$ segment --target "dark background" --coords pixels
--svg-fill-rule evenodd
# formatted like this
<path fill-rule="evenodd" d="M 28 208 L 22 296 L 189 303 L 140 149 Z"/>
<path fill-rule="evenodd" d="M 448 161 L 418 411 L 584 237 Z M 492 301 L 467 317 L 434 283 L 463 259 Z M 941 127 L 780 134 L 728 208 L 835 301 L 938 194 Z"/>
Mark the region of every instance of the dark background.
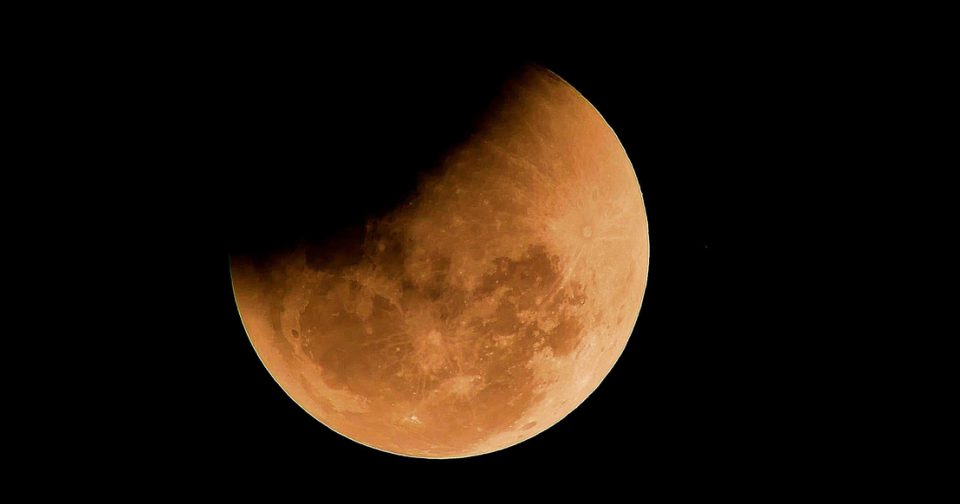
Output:
<path fill-rule="evenodd" d="M 30 490 L 124 490 L 133 483 L 137 498 L 165 491 L 190 499 L 197 488 L 251 497 L 298 489 L 319 500 L 338 490 L 364 502 L 371 494 L 461 501 L 485 490 L 513 501 L 512 485 L 573 497 L 583 488 L 594 501 L 607 489 L 617 498 L 653 495 L 651 489 L 678 494 L 775 489 L 779 495 L 839 482 L 886 492 L 903 465 L 933 458 L 896 453 L 899 446 L 945 446 L 929 427 L 924 405 L 944 404 L 943 396 L 924 397 L 951 367 L 930 364 L 947 332 L 922 326 L 948 297 L 930 301 L 929 288 L 897 285 L 900 280 L 948 282 L 933 252 L 948 253 L 953 226 L 923 227 L 951 204 L 950 187 L 922 168 L 944 166 L 937 147 L 949 144 L 950 81 L 947 16 L 880 6 L 777 8 L 677 5 L 669 12 L 594 4 L 540 9 L 531 16 L 491 4 L 457 9 L 359 6 L 363 13 L 352 16 L 324 3 L 316 13 L 268 12 L 261 6 L 139 12 L 77 5 L 14 18 L 7 70 L 11 115 L 9 168 L 5 173 L 6 243 L 8 273 L 30 285 L 8 284 L 7 320 L 27 326 L 8 331 L 8 362 L 28 365 L 7 387 L 14 396 L 29 395 L 37 406 L 11 407 L 8 415 L 42 429 L 9 429 L 10 445 L 22 444 L 28 453 L 9 456 L 16 469 L 36 470 L 43 480 Z M 464 135 L 500 78 L 527 61 L 542 64 L 570 82 L 598 108 L 621 139 L 637 170 L 647 208 L 651 245 L 649 281 L 636 330 L 618 364 L 583 405 L 542 435 L 497 453 L 454 461 L 410 460 L 366 448 L 334 434 L 299 409 L 268 376 L 244 334 L 230 288 L 229 253 L 265 253 L 304 240 L 323 240 L 406 197 L 420 171 Z M 15 345 L 27 341 L 40 348 L 21 351 Z M 944 242 L 927 248 L 927 236 Z"/>
<path fill-rule="evenodd" d="M 806 258 L 819 252 L 796 240 L 817 224 L 798 218 L 788 199 L 809 186 L 809 148 L 822 132 L 809 126 L 821 106 L 823 74 L 801 71 L 810 61 L 788 40 L 762 44 L 754 37 L 685 36 L 621 43 L 617 51 L 570 50 L 545 44 L 528 50 L 442 51 L 434 45 L 349 52 L 330 45 L 209 43 L 168 54 L 165 48 L 147 50 L 148 58 L 170 58 L 160 67 L 146 66 L 128 76 L 137 91 L 130 115 L 145 114 L 156 121 L 148 130 L 127 133 L 145 169 L 136 190 L 120 195 L 149 210 L 137 226 L 150 232 L 116 252 L 118 258 L 150 254 L 149 268 L 133 266 L 130 282 L 149 284 L 133 312 L 143 319 L 132 330 L 148 342 L 150 395 L 139 382 L 116 386 L 129 414 L 114 421 L 130 433 L 130 459 L 173 457 L 177 474 L 203 479 L 211 468 L 258 482 L 279 478 L 330 478 L 387 473 L 407 478 L 497 474 L 521 481 L 533 472 L 551 474 L 549 486 L 566 478 L 645 478 L 679 482 L 695 477 L 705 485 L 779 474 L 783 463 L 809 453 L 826 418 L 822 411 L 805 408 L 819 365 L 803 358 L 825 341 L 804 331 L 809 322 L 791 311 L 810 288 Z M 245 335 L 232 295 L 228 258 L 231 253 L 266 253 L 305 240 L 324 240 L 403 199 L 416 184 L 416 174 L 462 138 L 503 77 L 526 63 L 542 64 L 568 81 L 593 103 L 617 133 L 635 167 L 648 211 L 651 251 L 649 278 L 640 316 L 625 352 L 599 388 L 577 410 L 542 434 L 506 450 L 468 459 L 441 461 L 404 458 L 366 448 L 330 431 L 299 408 L 268 375 Z M 139 359 L 124 359 L 126 366 L 139 367 Z"/>

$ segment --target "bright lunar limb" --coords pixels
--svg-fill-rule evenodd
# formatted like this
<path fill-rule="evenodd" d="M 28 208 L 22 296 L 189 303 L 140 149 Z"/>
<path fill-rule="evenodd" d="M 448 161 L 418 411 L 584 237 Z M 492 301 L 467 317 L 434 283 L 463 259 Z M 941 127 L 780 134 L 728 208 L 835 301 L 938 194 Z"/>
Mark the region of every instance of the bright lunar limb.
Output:
<path fill-rule="evenodd" d="M 563 418 L 595 390 L 620 356 L 636 323 L 647 278 L 649 250 L 646 216 L 637 176 L 616 135 L 592 105 L 570 85 L 546 69 L 530 66 L 505 84 L 502 95 L 467 141 L 452 151 L 439 168 L 429 171 L 407 203 L 359 228 L 350 254 L 332 246 L 305 245 L 266 261 L 235 256 L 230 259 L 235 296 L 246 331 L 264 365 L 287 394 L 317 420 L 353 441 L 395 454 L 429 458 L 467 457 L 499 450 L 535 436 Z"/>

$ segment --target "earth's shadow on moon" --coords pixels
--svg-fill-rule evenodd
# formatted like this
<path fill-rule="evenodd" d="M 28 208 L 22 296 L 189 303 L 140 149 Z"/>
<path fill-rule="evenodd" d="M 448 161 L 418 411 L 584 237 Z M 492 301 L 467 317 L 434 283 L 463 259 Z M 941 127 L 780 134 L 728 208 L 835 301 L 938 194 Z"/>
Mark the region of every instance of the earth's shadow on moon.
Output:
<path fill-rule="evenodd" d="M 342 253 L 331 261 L 347 261 L 361 250 L 365 222 L 386 214 L 411 198 L 423 177 L 434 171 L 448 152 L 468 138 L 485 111 L 496 100 L 505 81 L 519 72 L 527 63 L 471 59 L 459 62 L 375 61 L 332 64 L 328 71 L 305 78 L 287 69 L 278 72 L 275 87 L 244 90 L 239 94 L 255 93 L 259 96 L 236 109 L 228 146 L 239 169 L 226 181 L 231 213 L 227 227 L 226 244 L 230 255 L 264 261 L 302 245 L 311 250 L 336 250 Z"/>

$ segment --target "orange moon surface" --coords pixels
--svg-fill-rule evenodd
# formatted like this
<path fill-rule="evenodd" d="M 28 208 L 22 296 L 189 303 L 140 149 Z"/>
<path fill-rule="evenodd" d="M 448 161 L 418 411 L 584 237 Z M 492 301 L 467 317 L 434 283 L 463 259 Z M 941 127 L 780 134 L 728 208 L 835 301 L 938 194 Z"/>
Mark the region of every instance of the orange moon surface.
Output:
<path fill-rule="evenodd" d="M 646 215 L 637 176 L 618 138 L 595 108 L 573 87 L 546 69 L 531 66 L 504 84 L 502 95 L 467 139 L 422 177 L 414 195 L 396 208 L 366 222 L 354 248 L 300 246 L 266 262 L 232 256 L 231 271 L 237 304 L 245 329 L 262 362 L 284 391 L 303 409 L 332 430 L 356 442 L 394 454 L 426 458 L 468 457 L 503 449 L 538 435 L 578 407 L 600 384 L 622 353 L 637 321 L 647 277 L 649 249 Z"/>

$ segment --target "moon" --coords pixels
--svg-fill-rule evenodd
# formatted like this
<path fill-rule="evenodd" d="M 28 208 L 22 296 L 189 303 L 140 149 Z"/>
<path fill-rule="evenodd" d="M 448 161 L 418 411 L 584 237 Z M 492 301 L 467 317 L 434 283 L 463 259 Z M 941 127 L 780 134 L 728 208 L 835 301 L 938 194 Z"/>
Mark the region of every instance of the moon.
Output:
<path fill-rule="evenodd" d="M 543 432 L 574 410 L 597 388 L 621 355 L 636 323 L 647 279 L 649 246 L 645 209 L 636 173 L 616 135 L 597 110 L 575 88 L 547 69 L 531 66 L 504 83 L 501 94 L 466 140 L 448 153 L 438 167 L 426 167 L 415 192 L 405 202 L 327 244 L 304 244 L 267 260 L 231 255 L 231 273 L 237 306 L 247 334 L 264 366 L 287 394 L 310 415 L 334 431 L 361 444 L 394 454 L 424 458 L 457 458 L 483 454 L 509 447 Z"/>

